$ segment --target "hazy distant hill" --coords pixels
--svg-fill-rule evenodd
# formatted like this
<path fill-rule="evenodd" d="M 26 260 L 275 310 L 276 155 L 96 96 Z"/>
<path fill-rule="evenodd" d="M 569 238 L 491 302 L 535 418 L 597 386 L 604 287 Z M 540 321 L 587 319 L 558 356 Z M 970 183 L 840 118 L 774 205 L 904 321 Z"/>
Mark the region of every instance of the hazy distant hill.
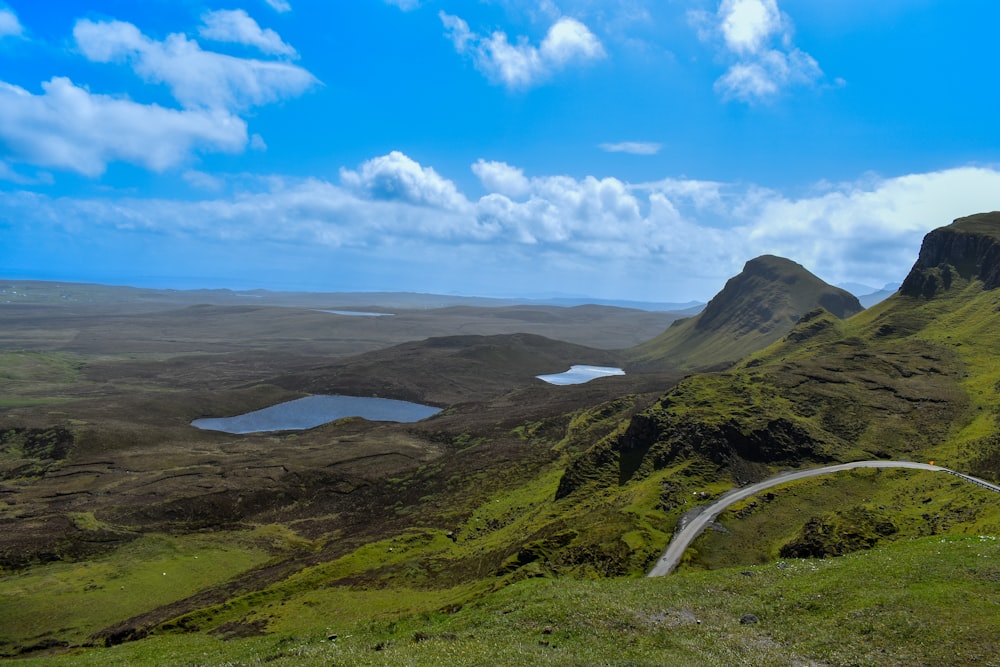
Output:
<path fill-rule="evenodd" d="M 888 283 L 880 289 L 858 295 L 859 302 L 867 309 L 883 301 L 897 292 L 900 286 L 900 283 Z"/>
<path fill-rule="evenodd" d="M 211 289 L 160 289 L 67 282 L 4 279 L 0 275 L 0 304 L 88 304 L 142 306 L 157 308 L 174 305 L 261 305 L 312 308 L 332 308 L 437 309 L 457 306 L 491 308 L 518 306 L 545 306 L 568 307 L 592 305 L 638 310 L 688 314 L 704 305 L 696 301 L 677 303 L 571 297 L 529 298 L 464 296 L 405 292 L 299 292 L 290 291 Z"/>
<path fill-rule="evenodd" d="M 659 336 L 630 350 L 628 356 L 640 362 L 666 364 L 681 368 L 708 367 L 737 360 L 774 342 L 787 333 L 804 314 L 820 306 L 841 319 L 863 310 L 857 298 L 846 291 L 826 283 L 795 262 L 775 256 L 766 255 L 747 262 L 742 272 L 730 280 L 697 316 L 677 322 Z"/>

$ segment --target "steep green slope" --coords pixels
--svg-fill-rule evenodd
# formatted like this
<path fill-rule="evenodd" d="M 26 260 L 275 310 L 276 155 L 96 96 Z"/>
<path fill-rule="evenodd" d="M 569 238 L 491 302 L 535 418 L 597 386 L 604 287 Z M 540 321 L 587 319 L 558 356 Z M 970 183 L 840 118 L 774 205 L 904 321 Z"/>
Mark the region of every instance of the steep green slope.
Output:
<path fill-rule="evenodd" d="M 855 297 L 845 291 L 827 284 L 798 264 L 780 257 L 762 256 L 748 262 L 741 273 L 728 281 L 723 290 L 713 298 L 699 315 L 676 323 L 659 336 L 628 351 L 628 355 L 639 364 L 663 364 L 681 368 L 704 368 L 733 362 L 774 342 L 786 334 L 804 314 L 821 306 L 841 319 L 861 311 L 862 307 Z"/>
<path fill-rule="evenodd" d="M 634 419 L 622 437 L 599 443 L 570 466 L 560 485 L 561 498 L 592 488 L 642 479 L 656 471 L 699 461 L 740 483 L 766 475 L 775 467 L 867 458 L 934 459 L 939 463 L 995 480 L 1000 479 L 1000 357 L 1000 213 L 962 219 L 927 236 L 920 257 L 897 296 L 844 322 L 821 310 L 808 313 L 784 338 L 726 372 L 691 376 Z"/>

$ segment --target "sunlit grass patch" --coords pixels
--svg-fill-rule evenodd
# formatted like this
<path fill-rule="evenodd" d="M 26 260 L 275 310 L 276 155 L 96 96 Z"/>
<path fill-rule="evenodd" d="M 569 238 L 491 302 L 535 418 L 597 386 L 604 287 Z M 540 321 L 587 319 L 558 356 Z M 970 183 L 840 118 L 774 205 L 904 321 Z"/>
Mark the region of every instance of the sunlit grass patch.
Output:
<path fill-rule="evenodd" d="M 39 565 L 22 572 L 8 572 L 0 576 L 0 644 L 7 650 L 17 645 L 28 645 L 47 639 L 74 644 L 85 641 L 92 634 L 118 621 L 190 595 L 204 588 L 224 581 L 267 560 L 270 556 L 263 550 L 242 544 L 230 534 L 175 536 L 158 535 L 142 537 L 118 549 L 108 556 L 81 562 L 59 562 Z M 90 526 L 92 515 L 81 514 L 74 518 L 79 523 Z"/>
<path fill-rule="evenodd" d="M 945 536 L 906 541 L 837 559 L 789 561 L 743 568 L 681 573 L 660 579 L 616 579 L 596 581 L 528 579 L 448 612 L 421 612 L 399 618 L 376 618 L 349 624 L 310 622 L 296 631 L 227 642 L 200 634 L 160 636 L 111 649 L 90 651 L 70 656 L 32 660 L 26 664 L 121 665 L 185 664 L 296 665 L 308 664 L 450 666 L 497 664 L 519 666 L 548 665 L 792 665 L 796 664 L 865 665 L 903 664 L 915 666 L 988 664 L 1000 651 L 1000 637 L 995 630 L 1000 619 L 1000 542 L 992 536 Z"/>

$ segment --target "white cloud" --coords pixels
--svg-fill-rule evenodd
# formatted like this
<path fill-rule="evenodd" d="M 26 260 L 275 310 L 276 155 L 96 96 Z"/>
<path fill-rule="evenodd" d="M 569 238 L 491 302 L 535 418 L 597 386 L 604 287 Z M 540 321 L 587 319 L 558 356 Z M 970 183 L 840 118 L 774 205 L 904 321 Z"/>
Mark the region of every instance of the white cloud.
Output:
<path fill-rule="evenodd" d="M 365 262 L 380 262 L 379 271 L 390 270 L 392 262 L 404 261 L 427 275 L 440 275 L 460 259 L 473 272 L 449 289 L 465 290 L 479 274 L 537 291 L 546 279 L 565 290 L 660 300 L 708 299 L 751 258 L 767 253 L 789 257 L 831 283 L 856 282 L 875 285 L 901 280 L 915 260 L 923 234 L 963 215 L 999 208 L 1000 169 L 968 167 L 888 178 L 867 175 L 855 182 L 817 185 L 816 194 L 794 197 L 756 185 L 675 179 L 632 185 L 613 177 L 526 176 L 521 169 L 502 162 L 480 160 L 471 167 L 490 193 L 472 202 L 449 179 L 397 151 L 342 172 L 340 185 L 317 179 L 293 180 L 276 177 L 243 182 L 244 191 L 198 200 L 48 198 L 28 193 L 0 193 L 0 219 L 28 227 L 57 225 L 73 231 L 127 230 L 184 237 L 187 249 L 193 239 L 282 247 L 291 256 L 324 256 L 323 248 L 364 252 Z M 193 170 L 184 176 L 194 187 L 223 185 Z"/>
<path fill-rule="evenodd" d="M 88 59 L 98 62 L 129 61 L 137 74 L 148 81 L 167 84 L 175 98 L 185 107 L 236 110 L 264 104 L 299 95 L 317 83 L 315 77 L 305 69 L 288 63 L 238 58 L 201 49 L 198 43 L 181 34 L 171 34 L 162 42 L 145 37 L 133 24 L 119 21 L 98 22 L 82 19 L 74 26 L 74 36 L 78 46 Z"/>
<path fill-rule="evenodd" d="M 580 21 L 563 16 L 549 30 L 542 42 L 539 50 L 543 60 L 550 67 L 560 68 L 571 62 L 593 60 L 602 58 L 606 55 L 603 46 L 598 38 Z"/>
<path fill-rule="evenodd" d="M 661 149 L 663 144 L 652 142 L 620 142 L 616 143 L 603 143 L 598 146 L 606 152 L 619 152 L 637 155 L 656 155 Z"/>
<path fill-rule="evenodd" d="M 472 32 L 465 21 L 442 11 L 439 15 L 449 37 L 459 53 L 471 55 L 476 68 L 494 82 L 511 89 L 525 89 L 537 85 L 572 64 L 583 63 L 604 58 L 606 53 L 599 39 L 580 21 L 567 17 L 560 18 L 552 25 L 538 47 L 533 46 L 525 39 L 519 39 L 515 44 L 510 42 L 506 33 L 497 31 L 486 37 Z"/>
<path fill-rule="evenodd" d="M 420 0 L 384 0 L 388 4 L 393 5 L 398 7 L 404 11 L 409 11 L 414 9 L 420 6 Z"/>
<path fill-rule="evenodd" d="M 9 36 L 13 36 L 17 37 L 23 35 L 23 28 L 17 16 L 12 10 L 4 8 L 0 8 L 0 39 Z"/>
<path fill-rule="evenodd" d="M 223 189 L 225 185 L 223 179 L 201 171 L 193 170 L 187 170 L 182 174 L 182 178 L 192 187 L 197 189 L 209 191 L 219 191 Z"/>
<path fill-rule="evenodd" d="M 525 177 L 522 169 L 511 166 L 504 162 L 488 161 L 481 159 L 472 165 L 472 170 L 486 189 L 491 192 L 501 194 L 516 199 L 526 196 L 530 190 L 530 181 Z"/>
<path fill-rule="evenodd" d="M 266 4 L 267 4 L 274 10 L 280 13 L 285 13 L 291 11 L 291 6 L 287 0 L 265 0 Z"/>
<path fill-rule="evenodd" d="M 121 161 L 161 171 L 181 163 L 194 151 L 237 153 L 243 150 L 247 142 L 247 128 L 244 121 L 222 110 L 173 110 L 154 105 L 141 105 L 127 99 L 93 94 L 61 76 L 42 84 L 43 95 L 35 95 L 20 87 L 0 82 L 0 140 L 17 160 L 41 166 L 71 170 L 90 176 L 101 175 L 110 161 Z"/>
<path fill-rule="evenodd" d="M 750 102 L 774 96 L 786 87 L 795 84 L 808 84 L 822 76 L 822 72 L 814 59 L 807 53 L 795 49 L 788 53 L 775 50 L 770 50 L 759 54 L 756 60 L 733 65 L 715 84 L 715 88 L 724 98 Z"/>
<path fill-rule="evenodd" d="M 362 164 L 358 171 L 342 169 L 340 174 L 342 182 L 350 189 L 366 197 L 378 200 L 402 202 L 460 211 L 468 208 L 468 201 L 458 191 L 453 182 L 440 176 L 433 168 L 424 167 L 399 151 L 394 151 L 389 154 L 371 159 Z"/>
<path fill-rule="evenodd" d="M 828 192 L 818 196 L 792 199 L 770 191 L 760 191 L 744 212 L 747 245 L 759 251 L 782 254 L 821 271 L 829 282 L 844 282 L 850 280 L 880 284 L 901 280 L 910 264 L 914 261 L 923 235 L 930 229 L 947 224 L 956 217 L 999 209 L 1000 170 L 966 167 L 941 171 L 836 185 Z"/>
<path fill-rule="evenodd" d="M 704 11 L 690 12 L 689 17 L 701 40 L 708 42 L 719 39 L 728 58 L 733 61 L 726 72 L 715 82 L 715 90 L 725 99 L 750 103 L 770 99 L 793 85 L 810 85 L 824 76 L 820 66 L 812 56 L 796 47 L 793 42 L 793 24 L 790 18 L 780 10 L 776 0 L 722 0 L 714 16 Z"/>
<path fill-rule="evenodd" d="M 481 222 L 498 225 L 505 236 L 519 243 L 564 245 L 584 254 L 613 254 L 617 256 L 643 254 L 652 240 L 650 226 L 640 213 L 640 204 L 623 182 L 613 178 L 598 179 L 590 176 L 580 180 L 565 176 L 547 176 L 521 180 L 524 174 L 504 163 L 491 163 L 480 161 L 473 169 L 484 183 L 503 187 L 481 198 L 477 204 L 477 215 Z M 631 243 L 635 238 L 644 238 L 644 243 Z"/>
<path fill-rule="evenodd" d="M 722 0 L 718 12 L 721 22 L 720 26 L 727 48 L 739 55 L 752 55 L 760 52 L 774 35 L 784 31 L 785 20 L 775 0 Z"/>
<path fill-rule="evenodd" d="M 198 32 L 204 38 L 222 42 L 231 42 L 254 47 L 267 54 L 296 58 L 298 54 L 295 49 L 283 41 L 274 30 L 261 28 L 243 9 L 236 10 L 222 10 L 210 11 L 203 15 L 203 24 Z"/>

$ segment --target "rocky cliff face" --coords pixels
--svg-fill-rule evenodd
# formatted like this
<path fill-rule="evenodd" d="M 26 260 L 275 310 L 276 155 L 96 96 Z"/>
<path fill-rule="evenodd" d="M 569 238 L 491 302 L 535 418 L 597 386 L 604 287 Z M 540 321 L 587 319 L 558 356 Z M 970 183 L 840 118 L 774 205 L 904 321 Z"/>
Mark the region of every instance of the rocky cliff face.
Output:
<path fill-rule="evenodd" d="M 925 237 L 918 259 L 900 288 L 900 293 L 908 296 L 929 298 L 941 292 L 949 290 L 956 281 L 981 280 L 986 290 L 1000 287 L 1000 212 L 978 214 L 956 220 L 952 225 L 934 230 Z"/>

